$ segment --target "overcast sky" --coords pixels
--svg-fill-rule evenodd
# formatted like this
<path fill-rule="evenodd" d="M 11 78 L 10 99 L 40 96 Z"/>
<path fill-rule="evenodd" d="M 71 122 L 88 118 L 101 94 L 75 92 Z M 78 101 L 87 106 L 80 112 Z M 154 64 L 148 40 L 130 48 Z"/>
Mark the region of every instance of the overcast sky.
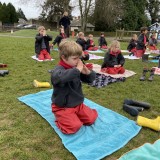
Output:
<path fill-rule="evenodd" d="M 31 2 L 33 3 L 25 4 L 26 5 L 19 3 L 19 0 L 0 0 L 0 1 L 3 5 L 4 1 L 6 4 L 11 3 L 12 3 L 12 4 L 16 9 L 17 11 L 19 7 L 20 8 L 21 8 L 27 19 L 34 18 L 38 18 L 39 14 L 40 16 L 41 10 L 42 9 L 35 7 L 34 0 Z M 72 14 L 76 16 L 78 16 L 76 11 L 75 10 Z"/>

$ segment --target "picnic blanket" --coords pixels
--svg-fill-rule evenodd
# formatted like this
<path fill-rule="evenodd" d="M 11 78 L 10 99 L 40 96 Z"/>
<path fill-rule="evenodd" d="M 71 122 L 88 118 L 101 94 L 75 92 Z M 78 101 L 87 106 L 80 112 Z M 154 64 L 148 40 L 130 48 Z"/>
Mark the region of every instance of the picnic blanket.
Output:
<path fill-rule="evenodd" d="M 131 53 L 127 50 L 121 50 L 122 53 Z"/>
<path fill-rule="evenodd" d="M 104 57 L 102 56 L 98 56 L 93 54 L 89 54 L 89 60 L 104 59 Z"/>
<path fill-rule="evenodd" d="M 105 51 L 99 49 L 95 51 L 86 50 L 87 52 L 92 53 L 105 53 Z"/>
<path fill-rule="evenodd" d="M 123 77 L 127 78 L 136 74 L 135 72 L 129 70 L 125 70 L 125 73 L 123 74 L 118 74 L 114 75 L 102 72 L 101 71 L 101 66 L 97 64 L 93 64 L 93 69 L 96 73 L 103 74 L 107 76 L 110 76 L 114 78 L 118 78 Z"/>
<path fill-rule="evenodd" d="M 56 59 L 46 60 L 39 60 L 36 56 L 36 55 L 30 57 L 35 60 L 40 62 L 47 61 L 52 61 Z"/>
<path fill-rule="evenodd" d="M 139 57 L 134 56 L 124 55 L 124 58 L 129 59 L 135 60 L 138 59 L 142 59 Z M 151 55 L 149 55 L 149 58 L 154 57 Z"/>
<path fill-rule="evenodd" d="M 24 103 L 39 113 L 43 118 L 47 120 L 47 121 L 59 136 L 61 138 L 62 142 L 67 149 L 79 160 L 97 160 L 101 159 L 106 156 L 111 154 L 119 149 L 129 142 L 132 138 L 138 134 L 141 128 L 133 121 L 121 115 L 94 102 L 88 99 L 85 99 L 84 103 L 88 106 L 97 110 L 99 116 L 93 125 L 89 126 L 82 126 L 80 130 L 77 133 L 69 135 L 64 134 L 59 130 L 55 124 L 55 118 L 51 110 L 51 98 L 53 90 L 42 91 L 34 94 L 30 94 L 25 96 L 19 97 L 18 100 Z"/>
<path fill-rule="evenodd" d="M 160 139 L 158 140 L 153 144 L 147 143 L 146 143 L 142 146 L 136 149 L 132 150 L 121 157 L 120 156 L 119 160 L 160 160 Z"/>

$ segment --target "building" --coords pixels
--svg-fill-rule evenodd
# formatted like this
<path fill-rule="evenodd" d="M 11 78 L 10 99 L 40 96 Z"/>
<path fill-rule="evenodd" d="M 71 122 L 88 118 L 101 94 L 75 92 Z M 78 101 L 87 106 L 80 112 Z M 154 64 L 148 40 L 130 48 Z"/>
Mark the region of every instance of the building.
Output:
<path fill-rule="evenodd" d="M 71 23 L 70 28 L 71 26 L 71 31 L 81 31 L 81 22 L 79 17 L 77 18 L 74 17 Z M 89 23 L 87 23 L 87 26 L 86 31 L 89 32 L 94 31 L 95 26 Z"/>

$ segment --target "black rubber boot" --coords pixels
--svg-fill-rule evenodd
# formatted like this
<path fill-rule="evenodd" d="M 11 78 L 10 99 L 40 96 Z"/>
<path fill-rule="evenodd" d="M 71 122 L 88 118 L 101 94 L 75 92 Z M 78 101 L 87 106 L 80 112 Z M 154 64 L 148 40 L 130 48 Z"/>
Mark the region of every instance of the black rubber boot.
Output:
<path fill-rule="evenodd" d="M 150 71 L 150 77 L 148 79 L 149 81 L 153 81 L 154 74 L 155 70 L 153 67 Z"/>
<path fill-rule="evenodd" d="M 141 78 L 140 76 L 140 81 L 145 81 L 146 77 L 146 73 L 148 72 L 148 69 L 144 68 L 143 71 Z"/>
<path fill-rule="evenodd" d="M 125 99 L 124 102 L 124 104 L 135 106 L 142 107 L 145 109 L 147 109 L 151 108 L 151 105 L 149 103 L 138 101 L 133 100 L 129 99 Z"/>
<path fill-rule="evenodd" d="M 137 109 L 132 106 L 125 104 L 123 104 L 123 110 L 130 114 L 132 116 L 138 116 L 139 112 Z"/>
<path fill-rule="evenodd" d="M 131 52 L 130 51 L 129 56 L 134 56 L 134 54 L 135 53 Z"/>
<path fill-rule="evenodd" d="M 4 72 L 0 70 L 0 76 L 3 76 L 4 78 L 5 74 Z"/>
<path fill-rule="evenodd" d="M 5 74 L 9 74 L 9 71 L 7 70 L 0 70 L 2 72 Z"/>
<path fill-rule="evenodd" d="M 148 62 L 148 60 L 149 54 L 143 54 L 142 57 L 142 62 Z"/>

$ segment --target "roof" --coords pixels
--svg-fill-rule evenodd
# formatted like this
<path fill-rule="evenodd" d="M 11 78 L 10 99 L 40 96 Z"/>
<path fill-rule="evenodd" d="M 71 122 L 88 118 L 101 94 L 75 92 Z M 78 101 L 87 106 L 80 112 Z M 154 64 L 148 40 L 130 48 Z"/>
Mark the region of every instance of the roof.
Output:
<path fill-rule="evenodd" d="M 73 27 L 81 27 L 81 24 L 80 19 L 76 19 L 72 21 L 70 26 Z M 90 23 L 87 23 L 87 27 L 90 28 L 94 28 L 95 26 Z"/>
<path fill-rule="evenodd" d="M 155 31 L 159 31 L 160 29 L 160 24 L 157 22 L 149 26 L 149 28 L 152 32 L 154 30 Z"/>

